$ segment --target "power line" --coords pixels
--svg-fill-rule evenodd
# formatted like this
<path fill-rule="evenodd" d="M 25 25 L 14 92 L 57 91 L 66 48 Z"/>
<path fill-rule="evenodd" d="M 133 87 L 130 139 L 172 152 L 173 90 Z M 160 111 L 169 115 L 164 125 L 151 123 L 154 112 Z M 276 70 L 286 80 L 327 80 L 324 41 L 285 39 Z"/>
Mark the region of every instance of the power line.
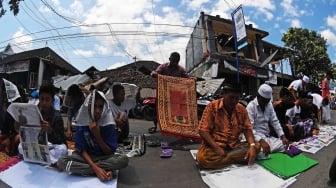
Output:
<path fill-rule="evenodd" d="M 235 6 L 233 7 L 237 7 L 234 1 L 232 0 L 231 1 L 231 3 Z"/>
<path fill-rule="evenodd" d="M 153 25 L 155 33 L 156 33 L 155 20 L 154 4 L 153 0 L 151 1 L 152 7 L 153 21 L 154 25 Z M 164 60 L 161 48 L 161 45 L 159 45 L 159 49 L 162 60 Z M 156 37 L 157 39 L 157 36 Z"/>
<path fill-rule="evenodd" d="M 108 27 L 111 35 L 116 40 L 117 44 L 118 45 L 120 49 L 124 51 L 126 55 L 127 56 L 131 58 L 133 58 L 133 56 L 127 51 L 123 45 L 118 39 L 112 29 L 111 25 L 107 24 Z"/>
<path fill-rule="evenodd" d="M 153 58 L 154 56 L 152 49 L 150 48 L 150 44 L 151 44 L 148 39 L 148 37 L 144 37 L 147 47 L 147 49 L 151 54 Z M 155 40 L 152 44 L 156 44 Z M 142 31 L 144 31 L 144 29 L 142 26 Z M 157 39 L 156 35 L 154 38 Z"/>
<path fill-rule="evenodd" d="M 154 25 L 153 23 L 149 23 L 143 22 L 145 23 L 108 23 L 90 24 L 81 24 L 73 26 L 68 26 L 56 28 L 39 31 L 31 33 L 29 33 L 25 35 L 23 35 L 9 39 L 5 40 L 6 41 L 1 41 L 0 44 L 2 43 L 6 43 L 12 40 L 27 36 L 29 36 L 35 34 L 43 33 L 55 30 L 59 30 L 75 28 L 84 27 L 89 27 L 102 26 L 107 24 L 114 25 L 135 25 L 139 24 L 144 25 Z M 167 26 L 176 27 L 191 28 L 195 28 L 191 26 L 178 25 L 172 24 L 154 24 L 157 26 Z M 198 28 L 198 27 L 194 27 L 196 28 Z M 201 29 L 200 26 L 199 29 Z"/>
<path fill-rule="evenodd" d="M 30 32 L 32 31 L 28 31 L 30 30 L 26 27 L 25 26 L 19 19 L 15 16 L 16 21 L 26 30 L 29 32 Z"/>
<path fill-rule="evenodd" d="M 81 22 L 73 18 L 68 17 L 64 16 L 59 13 L 50 5 L 44 0 L 41 0 L 42 3 L 53 12 L 57 15 L 65 20 L 70 22 L 70 23 L 74 24 L 78 25 L 76 24 L 81 24 Z"/>
<path fill-rule="evenodd" d="M 54 27 L 40 12 L 41 11 L 38 11 L 41 15 L 43 19 L 47 22 L 48 25 L 54 29 L 55 29 L 55 30 L 58 34 L 59 36 L 60 34 L 59 30 Z M 80 56 L 87 60 L 88 63 L 91 64 L 93 63 L 88 59 L 86 59 L 88 57 L 86 57 L 81 54 L 77 54 Z M 67 56 L 67 58 L 69 57 L 64 48 L 63 44 L 61 42 L 61 48 L 63 51 Z M 74 50 L 76 50 L 71 43 L 70 44 L 67 40 L 63 40 Z M 32 2 L 34 1 L 31 1 L 33 5 L 36 9 L 37 11 L 38 9 L 34 3 Z M 52 8 L 51 5 L 50 7 Z"/>
<path fill-rule="evenodd" d="M 43 24 L 45 24 L 52 28 L 54 28 L 52 24 L 41 14 L 41 18 L 37 15 L 35 14 L 35 10 L 34 12 L 24 1 L 24 4 L 36 18 L 37 19 L 41 21 L 43 23 L 37 22 L 40 24 L 44 27 L 48 29 L 48 27 Z M 68 55 L 66 51 L 64 49 L 63 45 L 62 40 L 58 41 L 54 41 L 56 45 L 60 48 L 64 55 L 67 60 Z M 38 9 L 32 1 L 30 1 L 35 8 L 36 10 L 36 12 L 40 13 L 40 11 Z M 57 30 L 52 30 L 56 32 L 56 34 L 60 35 L 59 31 Z M 54 37 L 54 34 L 51 30 L 51 33 Z M 32 18 L 34 17 L 32 16 L 31 16 Z M 47 42 L 46 43 L 47 45 Z"/>
<path fill-rule="evenodd" d="M 232 6 L 225 0 L 224 1 L 233 12 L 235 9 L 236 8 L 232 8 Z"/>
<path fill-rule="evenodd" d="M 111 31 L 108 32 L 95 32 L 75 33 L 65 34 L 57 36 L 52 36 L 37 38 L 32 40 L 26 41 L 24 41 L 16 43 L 18 45 L 22 45 L 33 42 L 44 42 L 50 40 L 55 40 L 71 38 L 72 39 L 76 38 L 95 37 L 111 36 Z M 177 37 L 190 38 L 190 34 L 178 33 L 158 32 L 149 32 L 129 31 L 113 31 L 112 33 L 117 36 L 120 35 L 128 36 L 135 35 L 153 36 L 153 37 L 157 36 L 172 37 Z M 202 39 L 205 37 L 193 35 L 193 38 Z M 215 40 L 215 38 L 210 38 L 207 40 Z M 0 44 L 3 43 L 5 42 L 0 42 Z"/>

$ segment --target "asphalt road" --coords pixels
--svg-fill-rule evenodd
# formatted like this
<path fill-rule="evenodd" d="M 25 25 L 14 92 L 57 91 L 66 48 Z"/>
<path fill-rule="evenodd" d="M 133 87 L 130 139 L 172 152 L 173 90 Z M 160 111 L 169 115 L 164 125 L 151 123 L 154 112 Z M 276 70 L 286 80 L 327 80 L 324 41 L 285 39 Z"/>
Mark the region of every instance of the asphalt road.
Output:
<path fill-rule="evenodd" d="M 174 153 L 172 157 L 167 159 L 160 158 L 160 154 L 162 150 L 160 147 L 147 147 L 146 154 L 140 157 L 136 157 L 130 158 L 130 162 L 128 167 L 120 171 L 118 182 L 118 188 L 143 188 L 148 187 L 173 188 L 184 188 L 188 187 L 197 188 L 203 188 L 208 187 L 202 180 L 194 161 L 189 151 L 184 151 L 174 150 Z M 329 185 L 329 169 L 332 162 L 336 155 L 336 141 L 328 146 L 323 148 L 315 154 L 304 153 L 307 156 L 320 162 L 319 164 L 300 174 L 290 188 L 323 188 L 336 187 L 336 186 Z M 151 122 L 134 119 L 130 119 L 130 129 L 132 133 L 142 134 L 145 133 L 147 139 L 151 140 L 156 139 L 167 141 L 171 143 L 178 142 L 182 143 L 192 149 L 197 149 L 200 143 L 193 143 L 187 140 L 178 140 L 177 138 L 164 136 L 158 132 L 152 135 L 147 134 L 147 129 L 154 124 Z M 336 125 L 336 111 L 332 109 L 332 120 L 330 121 L 330 125 Z"/>
<path fill-rule="evenodd" d="M 170 158 L 161 158 L 160 156 L 162 149 L 159 147 L 147 147 L 146 152 L 143 156 L 130 158 L 129 166 L 119 172 L 118 183 L 118 188 L 186 188 L 190 187 L 195 188 L 204 188 L 208 187 L 202 180 L 198 169 L 189 151 L 174 150 L 173 156 Z M 320 162 L 318 164 L 307 171 L 302 173 L 297 177 L 297 181 L 289 187 L 292 188 L 330 188 L 334 186 L 328 184 L 328 175 L 330 166 L 336 155 L 336 141 L 314 154 L 305 153 L 307 156 Z M 130 132 L 136 134 L 145 134 L 146 140 L 159 140 L 166 141 L 169 143 L 180 143 L 192 149 L 198 149 L 199 143 L 188 141 L 190 140 L 181 140 L 177 138 L 161 135 L 159 131 L 154 134 L 148 134 L 146 130 L 154 124 L 148 121 L 135 119 L 130 119 Z M 331 124 L 336 124 L 336 111 L 333 109 Z M 0 180 L 0 188 L 7 188 L 8 186 Z"/>

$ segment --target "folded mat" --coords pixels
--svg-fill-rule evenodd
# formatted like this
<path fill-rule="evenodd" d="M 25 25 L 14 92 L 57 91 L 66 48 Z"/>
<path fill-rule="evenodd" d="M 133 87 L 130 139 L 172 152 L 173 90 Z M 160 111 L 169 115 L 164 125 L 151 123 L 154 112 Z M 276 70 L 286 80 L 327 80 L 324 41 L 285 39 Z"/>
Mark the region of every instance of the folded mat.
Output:
<path fill-rule="evenodd" d="M 14 188 L 21 187 L 38 188 L 38 187 L 61 188 L 59 187 L 84 188 L 90 188 L 94 187 L 105 188 L 117 188 L 117 178 L 107 182 L 102 182 L 96 177 L 84 177 L 80 176 L 70 175 L 64 172 L 60 172 L 56 169 L 41 165 L 38 164 L 21 161 L 8 169 L 0 173 L 0 179 L 5 183 Z"/>
<path fill-rule="evenodd" d="M 296 175 L 318 164 L 318 161 L 311 159 L 307 157 L 303 154 L 302 153 L 293 157 L 288 156 L 287 154 L 281 153 L 273 153 L 270 155 L 270 159 L 266 160 L 262 160 L 258 161 L 259 164 L 271 172 L 285 179 Z"/>
<path fill-rule="evenodd" d="M 243 165 L 231 165 L 227 167 L 222 169 L 212 170 L 199 170 L 201 177 L 205 184 L 212 188 L 237 188 L 246 187 L 263 188 L 278 187 L 285 188 L 289 186 L 296 181 L 296 178 L 294 177 L 285 180 L 271 173 L 260 165 L 255 163 L 255 164 L 251 166 Z M 189 150 L 193 157 L 196 161 L 196 156 L 197 150 Z"/>
<path fill-rule="evenodd" d="M 5 170 L 13 165 L 14 165 L 20 161 L 22 160 L 17 157 L 11 157 L 6 154 L 2 152 L 0 152 L 0 172 Z"/>

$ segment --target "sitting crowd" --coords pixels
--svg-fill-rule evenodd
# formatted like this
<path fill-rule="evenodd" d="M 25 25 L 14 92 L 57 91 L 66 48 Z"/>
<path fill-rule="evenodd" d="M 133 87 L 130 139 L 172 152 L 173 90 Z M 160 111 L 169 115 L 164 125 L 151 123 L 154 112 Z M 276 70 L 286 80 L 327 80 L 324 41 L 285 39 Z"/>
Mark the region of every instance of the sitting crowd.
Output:
<path fill-rule="evenodd" d="M 238 163 L 251 165 L 256 160 L 268 159 L 271 153 L 286 150 L 290 143 L 319 133 L 319 125 L 327 119 L 323 116 L 323 106 L 327 105 L 327 101 L 319 98 L 318 94 L 309 94 L 305 92 L 297 91 L 294 96 L 290 89 L 282 88 L 276 101 L 272 101 L 273 97 L 273 91 L 271 85 L 263 84 L 258 88 L 257 95 L 246 107 L 239 103 L 241 96 L 241 86 L 237 83 L 223 85 L 223 93 L 222 98 L 213 101 L 206 106 L 199 124 L 199 133 L 202 141 L 197 154 L 196 159 L 200 167 L 207 169 L 216 169 L 225 167 L 233 163 Z M 43 118 L 41 122 L 41 134 L 48 134 L 47 144 L 51 147 L 50 153 L 52 165 L 61 170 L 69 173 L 86 176 L 95 175 L 102 181 L 112 180 L 116 170 L 124 168 L 128 165 L 128 156 L 115 154 L 118 144 L 128 137 L 129 131 L 128 112 L 135 105 L 134 101 L 125 100 L 125 88 L 120 84 L 114 84 L 113 89 L 113 98 L 108 100 L 104 93 L 94 88 L 87 90 L 78 85 L 70 86 L 65 100 L 68 106 L 66 129 L 59 111 L 54 108 L 54 87 L 50 84 L 44 84 L 39 89 L 39 100 L 37 104 Z M 6 126 L 2 127 L 0 149 L 10 155 L 15 155 L 23 153 L 19 138 L 20 122 L 16 122 L 5 112 Z M 69 156 L 66 139 L 74 137 L 75 149 Z M 6 112 L 7 107 L 2 109 Z"/>
<path fill-rule="evenodd" d="M 313 100 L 313 96 L 303 91 L 298 91 L 296 96 L 287 88 L 283 87 L 280 91 L 278 100 L 272 101 L 273 95 L 273 91 L 271 86 L 267 84 L 262 84 L 258 89 L 257 95 L 245 108 L 239 101 L 241 94 L 240 86 L 237 82 L 233 84 L 226 84 L 223 88 L 223 94 L 222 98 L 212 101 L 204 110 L 199 126 L 199 131 L 202 141 L 196 159 L 201 168 L 210 169 L 215 169 L 222 168 L 234 163 L 245 164 L 253 164 L 255 160 L 261 160 L 268 159 L 273 152 L 282 152 L 288 149 L 290 143 L 315 135 L 319 134 L 319 125 L 323 122 L 321 108 L 326 101 L 321 100 L 317 103 Z"/>
<path fill-rule="evenodd" d="M 114 154 L 119 142 L 128 137 L 129 131 L 127 116 L 128 111 L 134 104 L 130 102 L 126 104 L 124 102 L 125 91 L 123 86 L 116 83 L 113 87 L 114 98 L 111 100 L 107 100 L 104 93 L 94 88 L 88 90 L 81 86 L 74 84 L 69 87 L 65 101 L 68 108 L 66 125 L 65 127 L 60 111 L 55 109 L 55 93 L 56 89 L 51 83 L 43 83 L 40 87 L 37 93 L 34 92 L 35 99 L 34 105 L 37 105 L 42 117 L 40 125 L 41 129 L 38 138 L 40 144 L 48 145 L 51 165 L 59 170 L 74 174 L 85 176 L 95 175 L 102 181 L 107 181 L 116 176 L 115 171 L 124 168 L 128 165 L 128 157 L 125 155 Z M 17 123 L 7 110 L 10 104 L 3 105 L 4 114 L 1 129 L 0 142 L 0 150 L 10 156 L 24 156 L 24 146 L 20 141 L 20 127 L 26 125 L 26 121 L 21 123 L 20 117 Z M 74 140 L 75 144 L 75 148 L 71 155 L 68 155 L 68 149 L 67 140 Z M 6 102 L 5 95 L 1 99 Z"/>

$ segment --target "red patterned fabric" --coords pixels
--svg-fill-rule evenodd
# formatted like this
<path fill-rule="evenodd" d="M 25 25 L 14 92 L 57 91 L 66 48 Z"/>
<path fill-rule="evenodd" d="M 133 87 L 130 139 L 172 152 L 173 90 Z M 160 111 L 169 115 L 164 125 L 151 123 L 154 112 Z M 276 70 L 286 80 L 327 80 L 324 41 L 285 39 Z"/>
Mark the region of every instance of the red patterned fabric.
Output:
<path fill-rule="evenodd" d="M 10 157 L 6 154 L 2 152 L 0 152 L 0 172 L 1 172 L 9 168 L 9 167 L 14 165 L 20 161 L 22 160 L 17 157 Z"/>
<path fill-rule="evenodd" d="M 189 138 L 200 139 L 198 131 L 197 105 L 196 98 L 196 84 L 194 79 L 190 78 L 183 78 L 160 75 L 160 73 L 157 78 L 157 112 L 158 122 L 160 126 L 161 133 L 166 134 L 170 134 L 181 137 Z"/>

